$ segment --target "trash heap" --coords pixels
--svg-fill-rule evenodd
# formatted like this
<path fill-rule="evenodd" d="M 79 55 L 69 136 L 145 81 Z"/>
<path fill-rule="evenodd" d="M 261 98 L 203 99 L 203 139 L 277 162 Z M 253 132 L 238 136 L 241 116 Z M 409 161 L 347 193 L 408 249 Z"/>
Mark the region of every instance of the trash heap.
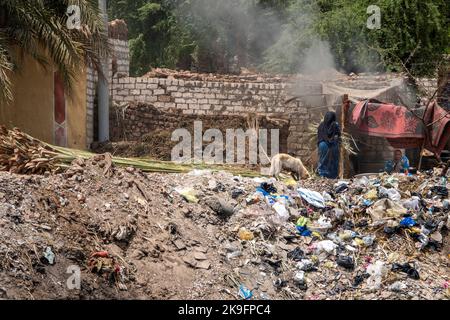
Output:
<path fill-rule="evenodd" d="M 435 299 L 437 291 L 449 298 L 448 280 L 448 245 L 444 248 L 444 239 L 450 227 L 447 177 L 441 175 L 440 168 L 419 175 L 385 174 L 366 176 L 351 180 L 336 181 L 317 179 L 297 183 L 290 179 L 283 181 L 255 178 L 250 184 L 235 176 L 236 185 L 227 191 L 233 200 L 225 202 L 226 195 L 204 200 L 205 204 L 231 224 L 224 236 L 224 262 L 233 267 L 230 284 L 242 299 L 270 299 L 274 298 L 301 299 L 348 298 L 352 299 L 423 298 Z M 195 195 L 194 189 L 177 190 L 188 202 L 203 203 Z M 223 177 L 217 184 L 211 177 L 208 183 L 217 191 L 226 191 L 232 184 L 225 186 Z M 434 259 L 443 259 L 444 270 L 437 271 L 432 264 L 440 264 Z M 434 288 L 423 284 L 433 278 L 437 281 Z M 418 297 L 416 289 L 422 286 L 425 293 Z"/>
<path fill-rule="evenodd" d="M 21 175 L 0 171 L 0 299 L 50 299 L 57 298 L 80 299 L 389 299 L 446 299 L 450 297 L 448 264 L 449 260 L 448 232 L 450 212 L 447 177 L 442 177 L 440 169 L 413 175 L 377 175 L 340 181 L 316 178 L 297 182 L 290 179 L 275 180 L 264 177 L 250 178 L 223 171 L 193 170 L 187 173 L 148 173 L 134 167 L 117 167 L 108 155 L 97 155 L 88 159 L 77 158 L 64 172 L 41 175 Z M 81 275 L 80 289 L 69 288 L 67 283 L 77 286 L 76 273 Z"/>

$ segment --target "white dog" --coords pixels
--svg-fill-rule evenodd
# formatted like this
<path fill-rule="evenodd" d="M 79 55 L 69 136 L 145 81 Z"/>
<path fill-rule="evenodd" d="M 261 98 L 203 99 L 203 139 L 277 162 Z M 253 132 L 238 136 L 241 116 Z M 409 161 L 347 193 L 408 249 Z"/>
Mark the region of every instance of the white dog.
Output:
<path fill-rule="evenodd" d="M 283 169 L 290 172 L 293 178 L 298 181 L 300 179 L 306 179 L 310 177 L 310 175 L 308 171 L 303 164 L 301 160 L 293 157 L 287 154 L 281 153 L 274 156 L 271 161 L 271 165 L 270 169 L 269 174 L 277 178 Z"/>

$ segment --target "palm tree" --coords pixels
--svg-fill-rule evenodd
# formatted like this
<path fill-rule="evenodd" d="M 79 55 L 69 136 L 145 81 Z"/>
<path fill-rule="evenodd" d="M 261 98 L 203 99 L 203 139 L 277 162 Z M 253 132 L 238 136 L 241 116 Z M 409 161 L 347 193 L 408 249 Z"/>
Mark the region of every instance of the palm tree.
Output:
<path fill-rule="evenodd" d="M 58 70 L 69 93 L 77 72 L 83 65 L 90 64 L 101 73 L 101 59 L 108 53 L 107 34 L 99 10 L 97 0 L 0 0 L 0 101 L 12 101 L 10 75 L 14 72 L 20 71 L 21 61 L 25 55 L 31 56 L 45 68 L 54 65 Z M 66 11 L 69 5 L 78 5 L 81 13 L 81 27 L 77 29 L 67 29 L 67 18 Z"/>

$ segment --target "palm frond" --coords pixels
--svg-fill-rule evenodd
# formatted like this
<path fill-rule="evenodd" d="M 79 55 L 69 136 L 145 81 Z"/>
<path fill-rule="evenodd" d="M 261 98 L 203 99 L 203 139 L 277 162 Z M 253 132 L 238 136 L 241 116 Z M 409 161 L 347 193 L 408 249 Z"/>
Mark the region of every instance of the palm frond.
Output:
<path fill-rule="evenodd" d="M 101 67 L 101 60 L 107 56 L 110 50 L 105 26 L 100 14 L 97 1 L 93 0 L 36 0 L 32 1 L 0 0 L 0 11 L 6 12 L 6 24 L 0 27 L 0 31 L 5 35 L 3 43 L 5 49 L 17 47 L 19 51 L 19 57 L 12 57 L 10 52 L 3 50 L 0 64 L 1 72 L 6 76 L 11 67 L 4 62 L 16 59 L 20 66 L 21 57 L 28 55 L 35 59 L 45 68 L 52 65 L 58 70 L 70 95 L 75 77 L 81 66 L 92 65 L 102 76 Z M 66 25 L 67 18 L 65 9 L 70 5 L 78 5 L 81 10 L 82 29 L 69 30 Z M 6 85 L 5 81 L 2 86 Z"/>

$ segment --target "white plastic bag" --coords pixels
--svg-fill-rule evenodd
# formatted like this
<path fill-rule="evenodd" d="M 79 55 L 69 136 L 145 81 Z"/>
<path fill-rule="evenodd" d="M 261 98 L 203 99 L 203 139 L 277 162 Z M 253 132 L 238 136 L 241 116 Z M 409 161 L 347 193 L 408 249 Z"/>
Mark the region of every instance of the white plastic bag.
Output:
<path fill-rule="evenodd" d="M 325 201 L 323 196 L 318 192 L 302 188 L 298 188 L 297 190 L 302 198 L 308 202 L 310 204 L 318 208 L 324 208 L 325 206 Z"/>
<path fill-rule="evenodd" d="M 329 240 L 325 240 L 318 242 L 315 246 L 316 255 L 317 254 L 321 254 L 319 253 L 325 252 L 329 254 L 332 254 L 335 250 L 337 247 L 337 246 L 333 241 Z"/>
<path fill-rule="evenodd" d="M 289 213 L 286 208 L 282 203 L 278 202 L 275 202 L 272 207 L 276 212 L 277 213 L 279 218 L 283 221 L 287 221 L 289 218 Z"/>
<path fill-rule="evenodd" d="M 386 195 L 390 200 L 395 201 L 399 201 L 401 200 L 401 196 L 399 192 L 395 189 L 391 188 L 389 189 L 382 187 L 380 187 L 379 191 L 380 195 Z"/>
<path fill-rule="evenodd" d="M 408 209 L 415 211 L 419 211 L 420 208 L 419 203 L 420 205 L 420 200 L 417 196 L 413 196 L 411 199 L 407 200 L 403 203 L 403 208 L 404 206 L 407 210 Z"/>
<path fill-rule="evenodd" d="M 367 279 L 367 283 L 371 289 L 378 289 L 380 288 L 383 276 L 387 273 L 387 269 L 385 266 L 383 261 L 378 260 L 374 263 L 369 265 L 367 269 L 367 273 L 371 276 Z"/>

